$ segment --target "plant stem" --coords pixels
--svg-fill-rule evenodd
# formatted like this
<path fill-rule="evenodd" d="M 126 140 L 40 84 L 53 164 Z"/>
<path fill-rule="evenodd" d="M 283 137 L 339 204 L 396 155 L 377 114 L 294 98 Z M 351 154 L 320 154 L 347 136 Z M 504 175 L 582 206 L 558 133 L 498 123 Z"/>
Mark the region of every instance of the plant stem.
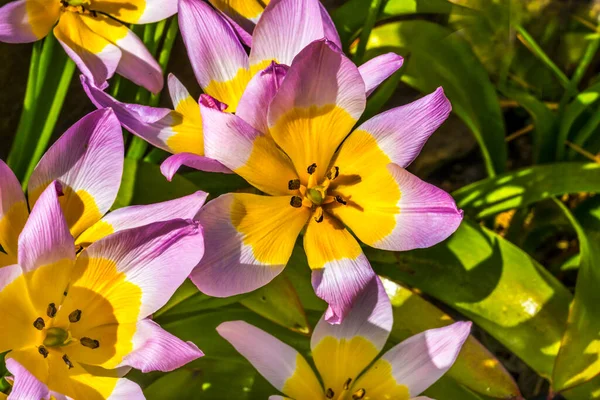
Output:
<path fill-rule="evenodd" d="M 359 65 L 363 63 L 365 53 L 367 44 L 372 30 L 376 22 L 380 12 L 383 0 L 371 0 L 371 3 L 367 17 L 360 36 L 359 41 L 354 60 L 357 65 Z"/>

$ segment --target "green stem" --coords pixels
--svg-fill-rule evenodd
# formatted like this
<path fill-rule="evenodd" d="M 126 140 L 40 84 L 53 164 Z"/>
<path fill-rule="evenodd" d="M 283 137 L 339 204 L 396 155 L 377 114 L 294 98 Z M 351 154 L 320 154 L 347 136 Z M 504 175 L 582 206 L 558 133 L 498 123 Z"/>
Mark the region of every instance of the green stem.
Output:
<path fill-rule="evenodd" d="M 28 141 L 29 132 L 34 119 L 35 110 L 37 103 L 36 99 L 38 74 L 38 68 L 43 46 L 42 40 L 34 43 L 30 63 L 28 78 L 23 106 L 16 134 L 8 157 L 7 162 L 17 177 L 21 179 L 23 175 L 27 158 L 25 154 Z"/>
<path fill-rule="evenodd" d="M 56 90 L 48 112 L 43 120 L 43 126 L 27 170 L 23 180 L 23 187 L 25 188 L 32 173 L 36 165 L 43 155 L 51 138 L 66 97 L 75 69 L 75 64 L 72 60 L 67 59 L 64 67 L 60 76 Z"/>
<path fill-rule="evenodd" d="M 371 3 L 367 17 L 361 33 L 359 41 L 354 60 L 358 65 L 362 64 L 371 32 L 376 22 L 380 12 L 383 0 L 371 0 Z"/>
<path fill-rule="evenodd" d="M 571 97 L 571 95 L 577 93 L 577 88 L 587 69 L 597 52 L 600 46 L 600 35 L 597 35 L 587 46 L 584 54 L 571 78 L 568 88 L 563 95 L 559 104 L 559 114 L 561 113 Z"/>

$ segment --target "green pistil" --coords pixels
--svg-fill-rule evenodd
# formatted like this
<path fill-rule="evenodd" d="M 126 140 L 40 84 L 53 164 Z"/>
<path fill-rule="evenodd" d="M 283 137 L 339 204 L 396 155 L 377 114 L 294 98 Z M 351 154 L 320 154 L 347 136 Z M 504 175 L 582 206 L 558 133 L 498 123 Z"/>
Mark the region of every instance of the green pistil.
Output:
<path fill-rule="evenodd" d="M 322 193 L 317 187 L 314 188 L 312 188 L 308 189 L 307 193 L 307 197 L 311 200 L 313 204 L 317 205 L 321 205 L 324 199 Z"/>
<path fill-rule="evenodd" d="M 46 338 L 44 339 L 43 344 L 48 347 L 56 347 L 64 345 L 67 339 L 68 339 L 68 335 L 67 331 L 61 328 L 54 327 L 46 330 Z"/>

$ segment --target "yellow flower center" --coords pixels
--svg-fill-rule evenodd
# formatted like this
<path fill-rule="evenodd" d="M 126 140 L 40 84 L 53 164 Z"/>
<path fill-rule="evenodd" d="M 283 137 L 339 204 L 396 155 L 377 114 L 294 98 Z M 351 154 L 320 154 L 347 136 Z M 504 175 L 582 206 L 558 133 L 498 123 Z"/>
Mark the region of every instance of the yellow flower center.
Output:
<path fill-rule="evenodd" d="M 323 182 L 319 183 L 316 180 L 316 176 L 317 165 L 314 163 L 307 167 L 309 178 L 306 186 L 301 183 L 299 179 L 291 180 L 287 183 L 290 190 L 298 190 L 301 196 L 293 196 L 290 202 L 291 206 L 296 208 L 305 207 L 312 209 L 314 212 L 314 218 L 319 224 L 323 219 L 323 207 L 329 205 L 338 204 L 347 205 L 346 201 L 339 195 L 329 195 L 328 191 L 332 182 L 339 176 L 339 169 L 336 165 L 328 172 Z"/>
<path fill-rule="evenodd" d="M 60 0 L 61 5 L 63 11 L 75 12 L 76 13 L 90 15 L 94 17 L 97 15 L 96 11 L 89 9 L 90 4 L 88 0 Z"/>
<path fill-rule="evenodd" d="M 332 388 L 328 388 L 325 393 L 326 399 L 349 400 L 361 400 L 366 398 L 366 390 L 363 388 L 356 389 L 351 387 L 352 378 L 348 378 L 345 382 L 343 386 L 343 391 L 340 393 L 335 393 Z"/>

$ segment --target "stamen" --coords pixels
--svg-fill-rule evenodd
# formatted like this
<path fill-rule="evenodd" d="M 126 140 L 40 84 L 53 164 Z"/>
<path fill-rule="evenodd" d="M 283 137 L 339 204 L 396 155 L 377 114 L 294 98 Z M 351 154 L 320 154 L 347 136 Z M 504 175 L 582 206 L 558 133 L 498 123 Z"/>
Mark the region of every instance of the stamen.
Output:
<path fill-rule="evenodd" d="M 363 388 L 362 388 L 358 390 L 352 395 L 352 399 L 355 400 L 359 400 L 364 398 L 366 394 L 366 390 Z"/>
<path fill-rule="evenodd" d="M 335 200 L 339 203 L 343 205 L 347 205 L 347 203 L 341 196 L 337 195 L 335 196 Z"/>
<path fill-rule="evenodd" d="M 300 180 L 298 179 L 293 179 L 295 180 L 290 180 L 288 183 L 288 189 L 291 190 L 297 190 L 300 188 L 301 184 Z"/>
<path fill-rule="evenodd" d="M 338 166 L 334 166 L 326 175 L 328 179 L 332 180 L 336 179 L 339 175 L 339 168 Z"/>
<path fill-rule="evenodd" d="M 72 369 L 74 367 L 73 365 L 66 354 L 65 353 L 62 358 L 65 363 L 68 367 L 70 369 Z"/>
<path fill-rule="evenodd" d="M 321 223 L 322 222 L 324 218 L 323 209 L 320 207 L 318 207 L 315 211 L 314 218 L 317 223 Z"/>
<path fill-rule="evenodd" d="M 45 324 L 44 320 L 40 317 L 39 317 L 34 321 L 33 325 L 36 329 L 41 330 L 42 330 L 45 328 Z"/>
<path fill-rule="evenodd" d="M 41 346 L 38 348 L 38 352 L 45 358 L 47 358 L 49 354 L 48 350 L 43 346 Z"/>
<path fill-rule="evenodd" d="M 47 316 L 51 318 L 54 318 L 56 314 L 57 310 L 55 303 L 50 303 L 47 308 Z"/>
<path fill-rule="evenodd" d="M 308 166 L 307 171 L 309 175 L 311 175 L 316 171 L 317 165 L 316 163 L 312 163 L 312 164 Z"/>
<path fill-rule="evenodd" d="M 71 323 L 75 323 L 79 321 L 81 317 L 82 311 L 78 309 L 69 314 L 69 320 Z"/>
<path fill-rule="evenodd" d="M 99 347 L 99 341 L 97 340 L 86 337 L 84 337 L 80 339 L 80 343 L 84 346 L 93 349 L 95 349 Z"/>
<path fill-rule="evenodd" d="M 295 208 L 299 208 L 302 207 L 302 198 L 298 196 L 294 196 L 291 198 L 290 205 Z"/>
<path fill-rule="evenodd" d="M 333 399 L 334 395 L 334 391 L 330 388 L 328 388 L 326 392 L 326 398 L 329 399 Z"/>
<path fill-rule="evenodd" d="M 344 390 L 349 390 L 350 385 L 352 381 L 352 378 L 348 378 L 344 384 Z"/>

